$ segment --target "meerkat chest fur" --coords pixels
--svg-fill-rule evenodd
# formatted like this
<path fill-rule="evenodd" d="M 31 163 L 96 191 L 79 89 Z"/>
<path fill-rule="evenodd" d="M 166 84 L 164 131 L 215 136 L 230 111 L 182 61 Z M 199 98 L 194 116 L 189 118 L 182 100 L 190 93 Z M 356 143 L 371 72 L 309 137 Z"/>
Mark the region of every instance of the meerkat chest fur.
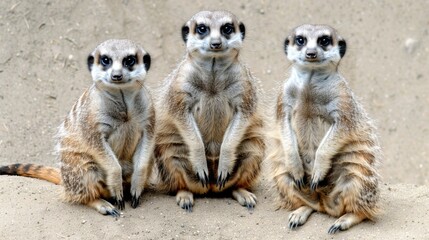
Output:
<path fill-rule="evenodd" d="M 241 96 L 244 89 L 242 85 L 241 78 L 240 65 L 237 63 L 225 70 L 219 69 L 215 66 L 209 71 L 199 70 L 194 69 L 183 88 L 187 93 L 189 97 L 189 103 L 190 109 L 193 114 L 205 141 L 214 141 L 221 142 L 227 127 L 234 113 L 241 104 L 242 101 Z"/>
<path fill-rule="evenodd" d="M 293 73 L 287 84 L 286 93 L 289 99 L 291 114 L 291 126 L 296 134 L 301 156 L 303 157 L 304 163 L 310 170 L 314 160 L 316 151 L 323 138 L 326 134 L 334 121 L 332 115 L 335 111 L 338 103 L 335 90 L 335 86 L 339 77 L 335 74 L 325 74 L 312 71 L 304 73 Z"/>
<path fill-rule="evenodd" d="M 143 93 L 137 90 L 134 91 L 119 90 L 115 91 L 100 91 L 97 95 L 96 100 L 99 106 L 98 113 L 99 122 L 98 126 L 101 133 L 102 132 L 112 149 L 118 157 L 119 159 L 130 160 L 137 146 L 139 140 L 142 136 L 144 127 L 145 126 L 148 112 L 145 106 Z"/>

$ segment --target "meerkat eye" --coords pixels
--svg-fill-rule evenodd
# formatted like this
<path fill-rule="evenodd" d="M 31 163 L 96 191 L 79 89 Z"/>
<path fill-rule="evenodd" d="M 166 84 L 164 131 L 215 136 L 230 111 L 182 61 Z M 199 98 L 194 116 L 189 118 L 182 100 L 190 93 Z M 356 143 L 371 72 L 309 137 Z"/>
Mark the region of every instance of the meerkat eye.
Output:
<path fill-rule="evenodd" d="M 123 66 L 129 68 L 131 68 L 136 62 L 136 57 L 134 56 L 127 56 L 123 61 Z"/>
<path fill-rule="evenodd" d="M 100 61 L 101 65 L 103 65 L 105 67 L 109 66 L 111 63 L 111 59 L 108 57 L 104 55 L 102 57 L 101 55 Z"/>
<path fill-rule="evenodd" d="M 295 44 L 298 46 L 302 46 L 305 45 L 306 41 L 306 39 L 302 36 L 296 36 L 295 40 Z"/>
<path fill-rule="evenodd" d="M 332 41 L 331 37 L 327 36 L 323 36 L 318 39 L 318 44 L 323 47 L 325 47 L 331 44 L 332 42 Z"/>
<path fill-rule="evenodd" d="M 203 24 L 199 24 L 198 26 L 197 24 L 196 31 L 199 35 L 205 35 L 208 31 L 209 30 L 207 26 Z"/>
<path fill-rule="evenodd" d="M 226 24 L 221 27 L 221 31 L 223 35 L 229 35 L 233 32 L 234 28 L 233 24 L 229 23 Z"/>

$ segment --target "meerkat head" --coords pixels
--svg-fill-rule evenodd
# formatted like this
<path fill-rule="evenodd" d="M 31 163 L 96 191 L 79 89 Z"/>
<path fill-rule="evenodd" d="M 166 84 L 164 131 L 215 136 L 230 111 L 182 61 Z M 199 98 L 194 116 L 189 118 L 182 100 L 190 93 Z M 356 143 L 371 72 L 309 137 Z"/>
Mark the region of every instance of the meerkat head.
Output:
<path fill-rule="evenodd" d="M 341 59 L 345 54 L 346 50 L 346 41 L 338 35 L 335 29 L 326 25 L 313 25 L 307 24 L 296 27 L 286 39 L 284 45 L 285 52 L 289 60 L 300 66 L 311 68 L 317 68 L 329 66 L 333 66 L 336 67 L 339 63 Z"/>
<path fill-rule="evenodd" d="M 88 57 L 87 62 L 89 70 L 90 71 L 94 82 L 103 84 L 104 85 L 112 87 L 120 88 L 132 85 L 143 81 L 150 67 L 151 59 L 150 55 L 141 47 L 135 43 L 129 40 L 110 39 L 98 45 L 92 53 Z"/>
<path fill-rule="evenodd" d="M 226 11 L 203 11 L 194 15 L 182 28 L 182 37 L 186 44 L 187 50 L 189 54 L 205 57 L 215 57 L 224 56 L 232 54 L 237 54 L 242 45 L 242 42 L 245 36 L 245 27 L 243 23 L 239 22 L 233 14 Z"/>

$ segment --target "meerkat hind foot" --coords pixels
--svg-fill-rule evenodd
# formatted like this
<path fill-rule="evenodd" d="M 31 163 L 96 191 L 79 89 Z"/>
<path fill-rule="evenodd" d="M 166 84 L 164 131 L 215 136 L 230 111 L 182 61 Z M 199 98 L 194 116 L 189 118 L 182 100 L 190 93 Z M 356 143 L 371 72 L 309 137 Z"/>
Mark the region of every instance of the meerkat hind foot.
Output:
<path fill-rule="evenodd" d="M 86 204 L 89 206 L 95 209 L 100 213 L 104 215 L 110 215 L 116 218 L 120 216 L 120 212 L 111 204 L 107 201 L 103 199 L 98 199 Z"/>
<path fill-rule="evenodd" d="M 240 205 L 244 206 L 250 211 L 251 211 L 255 208 L 257 200 L 256 195 L 242 188 L 240 188 L 238 189 L 233 191 L 232 194 L 233 198 L 238 201 Z"/>
<path fill-rule="evenodd" d="M 329 234 L 333 234 L 337 232 L 346 230 L 355 225 L 359 223 L 365 219 L 365 218 L 363 215 L 361 216 L 357 214 L 353 213 L 346 213 L 335 221 L 335 223 L 329 228 L 328 232 Z"/>
<path fill-rule="evenodd" d="M 314 210 L 311 208 L 307 206 L 302 206 L 290 213 L 288 221 L 289 221 L 288 226 L 291 229 L 295 229 L 300 226 L 304 224 L 307 220 L 308 218 Z"/>
<path fill-rule="evenodd" d="M 193 195 L 191 192 L 183 190 L 180 190 L 176 195 L 176 201 L 179 206 L 183 209 L 184 209 L 188 212 L 192 212 L 193 208 L 194 198 L 193 200 Z"/>

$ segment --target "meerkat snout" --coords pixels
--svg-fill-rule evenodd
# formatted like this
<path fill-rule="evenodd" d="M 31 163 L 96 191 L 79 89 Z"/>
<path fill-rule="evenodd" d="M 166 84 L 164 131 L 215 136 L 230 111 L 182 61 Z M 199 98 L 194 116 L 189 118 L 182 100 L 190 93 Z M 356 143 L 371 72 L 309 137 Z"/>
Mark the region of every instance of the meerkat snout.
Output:
<path fill-rule="evenodd" d="M 213 50 L 220 50 L 222 47 L 222 43 L 220 39 L 214 39 L 216 40 L 212 40 L 210 44 L 210 48 Z"/>
<path fill-rule="evenodd" d="M 310 60 L 317 59 L 317 50 L 315 49 L 307 49 L 306 52 L 306 59 L 312 61 Z"/>
<path fill-rule="evenodd" d="M 122 74 L 120 73 L 116 73 L 118 74 L 113 74 L 111 78 L 113 82 L 117 81 L 121 81 L 122 79 Z"/>

